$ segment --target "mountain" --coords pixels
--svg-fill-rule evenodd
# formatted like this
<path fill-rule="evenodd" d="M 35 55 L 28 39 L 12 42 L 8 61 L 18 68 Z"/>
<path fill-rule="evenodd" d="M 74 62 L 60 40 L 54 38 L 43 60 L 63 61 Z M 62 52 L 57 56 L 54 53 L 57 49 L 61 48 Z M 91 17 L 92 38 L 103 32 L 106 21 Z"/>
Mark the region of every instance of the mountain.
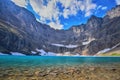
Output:
<path fill-rule="evenodd" d="M 93 15 L 87 22 L 86 24 L 76 25 L 72 26 L 70 29 L 66 30 L 56 30 L 52 28 L 48 25 L 37 22 L 36 19 L 33 14 L 24 8 L 18 6 L 9 0 L 0 0 L 0 46 L 0 52 L 10 54 L 12 54 L 12 52 L 19 52 L 28 55 L 40 55 L 43 50 L 47 52 L 53 52 L 57 54 L 66 54 L 77 55 L 75 54 L 84 55 L 94 55 L 98 53 L 100 51 L 107 48 L 111 48 L 120 42 L 120 6 L 117 6 L 111 10 L 107 12 L 107 13 L 104 18 L 97 17 Z"/>

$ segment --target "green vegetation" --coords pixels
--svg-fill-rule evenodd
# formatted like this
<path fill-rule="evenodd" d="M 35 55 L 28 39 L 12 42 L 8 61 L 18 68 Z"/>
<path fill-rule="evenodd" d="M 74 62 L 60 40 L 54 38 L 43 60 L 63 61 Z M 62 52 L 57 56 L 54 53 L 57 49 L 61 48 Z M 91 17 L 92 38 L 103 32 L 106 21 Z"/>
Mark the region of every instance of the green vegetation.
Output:
<path fill-rule="evenodd" d="M 103 53 L 105 54 L 101 54 L 100 56 L 120 56 L 120 53 Z"/>
<path fill-rule="evenodd" d="M 114 53 L 110 56 L 120 56 L 120 52 L 118 55 L 118 53 Z"/>

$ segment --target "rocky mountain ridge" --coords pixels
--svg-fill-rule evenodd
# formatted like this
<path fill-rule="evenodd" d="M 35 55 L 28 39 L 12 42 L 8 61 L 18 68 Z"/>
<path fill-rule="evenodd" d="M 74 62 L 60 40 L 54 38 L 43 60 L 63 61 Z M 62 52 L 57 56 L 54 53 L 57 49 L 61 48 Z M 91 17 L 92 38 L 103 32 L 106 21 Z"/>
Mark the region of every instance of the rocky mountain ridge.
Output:
<path fill-rule="evenodd" d="M 27 55 L 36 55 L 41 54 L 35 49 L 42 49 L 46 51 L 47 52 L 53 52 L 57 54 L 61 54 L 68 53 L 75 55 L 75 54 L 84 55 L 93 55 L 102 50 L 106 48 L 110 48 L 119 43 L 120 41 L 120 14 L 120 6 L 117 6 L 108 12 L 104 18 L 100 18 L 93 15 L 87 22 L 86 24 L 82 24 L 80 25 L 74 26 L 67 30 L 55 30 L 48 25 L 37 22 L 33 14 L 27 10 L 23 8 L 16 5 L 9 0 L 0 0 L 0 25 L 0 52 L 5 53 L 12 54 L 9 52 L 19 52 Z M 32 51 L 36 52 L 33 54 Z"/>

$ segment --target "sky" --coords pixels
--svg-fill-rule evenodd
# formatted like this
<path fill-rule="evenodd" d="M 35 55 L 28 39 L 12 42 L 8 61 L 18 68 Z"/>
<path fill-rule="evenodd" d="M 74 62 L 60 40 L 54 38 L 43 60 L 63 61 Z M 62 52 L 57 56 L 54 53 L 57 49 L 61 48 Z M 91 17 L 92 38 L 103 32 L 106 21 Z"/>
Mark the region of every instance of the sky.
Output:
<path fill-rule="evenodd" d="M 64 30 L 68 29 L 72 26 L 74 25 L 78 25 L 86 23 L 88 19 L 89 19 L 91 15 L 94 15 L 98 17 L 104 17 L 107 11 L 116 6 L 116 5 L 120 5 L 120 0 L 10 0 L 12 1 L 17 5 L 21 7 L 23 7 L 32 12 L 36 18 L 36 20 L 42 23 L 50 25 L 50 27 L 54 28 L 55 29 L 64 29 Z"/>

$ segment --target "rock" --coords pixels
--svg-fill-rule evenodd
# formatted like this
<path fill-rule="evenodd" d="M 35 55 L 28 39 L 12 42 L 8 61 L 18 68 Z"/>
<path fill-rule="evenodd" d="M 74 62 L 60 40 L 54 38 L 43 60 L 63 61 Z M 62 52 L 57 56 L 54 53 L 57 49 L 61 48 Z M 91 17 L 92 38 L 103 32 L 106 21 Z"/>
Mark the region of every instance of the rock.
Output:
<path fill-rule="evenodd" d="M 55 77 L 59 74 L 57 73 L 52 72 L 48 75 L 53 75 L 51 76 Z"/>
<path fill-rule="evenodd" d="M 0 73 L 0 77 L 3 77 L 5 75 L 1 74 Z"/>
<path fill-rule="evenodd" d="M 80 70 L 76 70 L 75 72 L 76 74 L 80 74 L 82 72 Z"/>
<path fill-rule="evenodd" d="M 36 78 L 32 77 L 31 80 L 38 80 Z"/>
<path fill-rule="evenodd" d="M 90 71 L 94 71 L 96 69 L 94 67 L 90 67 L 89 69 Z"/>
<path fill-rule="evenodd" d="M 90 80 L 90 79 L 87 75 L 85 78 L 86 80 Z"/>
<path fill-rule="evenodd" d="M 36 71 L 35 74 L 37 76 L 39 76 L 40 72 L 41 71 Z"/>
<path fill-rule="evenodd" d="M 35 75 L 31 74 L 26 74 L 26 77 L 33 77 Z"/>
<path fill-rule="evenodd" d="M 35 76 L 38 76 L 43 77 L 48 75 L 49 74 L 45 71 L 40 72 L 42 71 L 35 71 L 34 75 L 35 73 Z"/>
<path fill-rule="evenodd" d="M 113 67 L 112 71 L 116 71 L 115 67 L 114 69 Z"/>

